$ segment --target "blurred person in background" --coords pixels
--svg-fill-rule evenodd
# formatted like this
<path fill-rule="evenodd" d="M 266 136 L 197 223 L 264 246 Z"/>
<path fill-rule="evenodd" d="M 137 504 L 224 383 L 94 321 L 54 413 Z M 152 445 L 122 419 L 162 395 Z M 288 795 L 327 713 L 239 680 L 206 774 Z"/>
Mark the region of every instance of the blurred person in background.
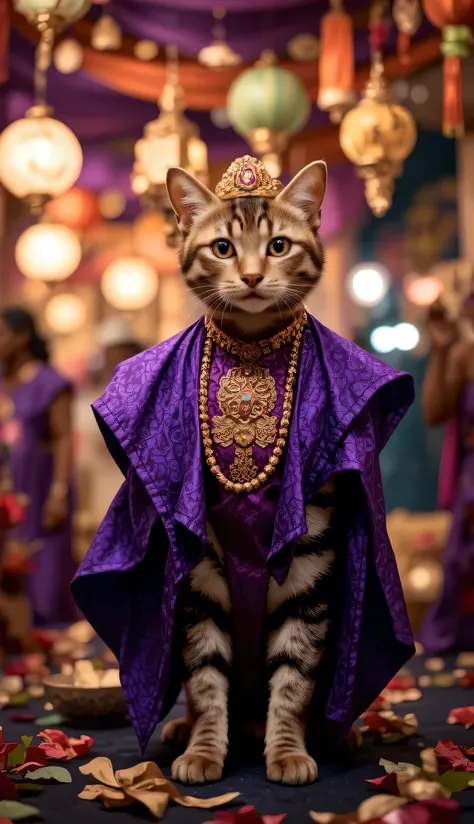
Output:
<path fill-rule="evenodd" d="M 27 578 L 26 589 L 31 605 L 34 624 L 40 626 L 67 623 L 78 617 L 69 590 L 69 585 L 76 569 L 72 554 L 72 386 L 49 363 L 48 345 L 38 333 L 34 317 L 23 308 L 6 308 L 0 311 L 0 402 L 3 420 L 11 419 L 12 433 L 8 465 L 9 481 L 14 492 L 26 494 L 28 500 L 26 521 L 13 531 L 13 538 L 32 553 L 32 567 Z"/>
<path fill-rule="evenodd" d="M 440 301 L 431 307 L 428 324 L 431 337 L 432 349 L 422 393 L 422 407 L 426 422 L 432 426 L 447 423 L 439 480 L 439 506 L 443 509 L 450 509 L 453 515 L 452 526 L 443 559 L 444 581 L 439 597 L 428 610 L 420 635 L 420 640 L 428 652 L 439 654 L 459 650 L 474 650 L 474 334 L 474 293 L 465 301 L 459 318 L 453 319 Z"/>
<path fill-rule="evenodd" d="M 109 506 L 123 482 L 123 476 L 109 454 L 92 412 L 91 405 L 102 393 L 112 377 L 116 367 L 122 362 L 143 351 L 144 347 L 138 340 L 133 328 L 125 318 L 116 317 L 104 321 L 99 330 L 99 360 L 91 386 L 77 394 L 75 406 L 74 425 L 77 438 L 76 460 L 79 478 L 79 530 L 85 536 L 84 549 L 88 549 L 88 544 L 104 517 Z"/>

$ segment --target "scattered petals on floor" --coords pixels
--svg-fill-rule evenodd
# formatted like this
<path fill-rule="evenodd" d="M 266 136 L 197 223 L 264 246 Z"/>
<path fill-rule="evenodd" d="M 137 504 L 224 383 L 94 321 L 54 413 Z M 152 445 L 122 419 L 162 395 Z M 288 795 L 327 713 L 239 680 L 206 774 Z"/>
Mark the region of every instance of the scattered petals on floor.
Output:
<path fill-rule="evenodd" d="M 459 803 L 450 799 L 438 799 L 408 804 L 406 799 L 396 798 L 392 796 L 378 796 L 362 803 L 357 811 L 341 815 L 330 813 L 320 813 L 310 812 L 311 818 L 318 824 L 360 824 L 365 821 L 374 824 L 416 824 L 457 824 L 459 812 Z M 396 818 L 391 814 L 397 809 Z"/>
<path fill-rule="evenodd" d="M 464 725 L 465 729 L 468 729 L 474 725 L 474 706 L 469 706 L 465 707 L 457 708 L 451 710 L 447 719 L 447 723 L 452 724 L 460 724 Z"/>
<path fill-rule="evenodd" d="M 235 812 L 231 811 L 217 811 L 213 819 L 205 824 L 280 824 L 286 818 L 286 814 L 274 815 L 260 815 L 254 806 L 246 806 Z"/>
<path fill-rule="evenodd" d="M 238 797 L 240 793 L 229 793 L 216 797 L 203 799 L 182 795 L 172 782 L 165 778 L 158 766 L 152 762 L 143 762 L 131 768 L 114 772 L 112 764 L 108 758 L 100 757 L 79 768 L 83 775 L 90 775 L 100 783 L 86 786 L 78 797 L 85 800 L 101 800 L 106 808 L 122 807 L 137 802 L 142 803 L 156 819 L 160 819 L 166 811 L 170 798 L 180 806 L 207 809 L 226 804 Z"/>
<path fill-rule="evenodd" d="M 398 716 L 392 711 L 384 711 L 382 712 L 367 712 L 362 717 L 364 724 L 362 728 L 362 733 L 373 733 L 387 743 L 394 743 L 417 734 L 418 732 L 418 720 L 412 712 L 404 716 Z"/>
<path fill-rule="evenodd" d="M 79 739 L 73 738 L 69 738 L 62 730 L 46 729 L 43 732 L 38 734 L 38 737 L 43 739 L 43 743 L 39 745 L 46 753 L 49 758 L 53 758 L 59 760 L 69 760 L 87 755 L 94 742 L 93 738 L 83 734 Z"/>
<path fill-rule="evenodd" d="M 448 771 L 459 771 L 474 772 L 474 761 L 470 760 L 460 747 L 450 740 L 440 740 L 437 744 L 434 750 L 437 759 L 439 772 L 442 773 Z"/>

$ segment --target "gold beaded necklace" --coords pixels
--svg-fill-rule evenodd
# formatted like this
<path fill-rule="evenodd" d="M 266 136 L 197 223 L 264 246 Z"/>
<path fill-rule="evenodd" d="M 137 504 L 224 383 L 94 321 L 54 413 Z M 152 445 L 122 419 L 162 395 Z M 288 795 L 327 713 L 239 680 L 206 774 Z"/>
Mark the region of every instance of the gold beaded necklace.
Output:
<path fill-rule="evenodd" d="M 228 490 L 238 493 L 254 491 L 267 481 L 278 465 L 286 445 L 294 396 L 299 352 L 307 315 L 304 311 L 289 327 L 267 340 L 249 343 L 232 339 L 206 318 L 206 333 L 200 377 L 199 405 L 201 429 L 206 461 L 215 477 Z M 221 378 L 217 398 L 222 415 L 213 417 L 211 430 L 208 409 L 208 397 L 212 350 L 214 343 L 230 353 L 238 356 L 242 362 L 240 366 L 232 368 Z M 281 419 L 277 428 L 278 419 L 271 415 L 277 400 L 275 382 L 268 369 L 258 366 L 257 359 L 291 342 L 292 346 L 286 380 Z M 234 462 L 230 467 L 230 478 L 226 477 L 218 465 L 213 448 L 213 440 L 223 446 L 236 445 Z M 271 457 L 263 469 L 256 466 L 253 459 L 253 442 L 262 447 L 275 443 Z"/>

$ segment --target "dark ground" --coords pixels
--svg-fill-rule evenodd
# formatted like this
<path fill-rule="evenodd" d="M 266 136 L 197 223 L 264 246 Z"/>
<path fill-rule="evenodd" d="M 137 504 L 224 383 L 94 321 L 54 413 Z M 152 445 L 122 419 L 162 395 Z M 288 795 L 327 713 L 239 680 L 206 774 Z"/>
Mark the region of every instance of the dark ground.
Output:
<path fill-rule="evenodd" d="M 383 775 L 383 770 L 378 764 L 381 757 L 396 761 L 405 761 L 418 764 L 420 745 L 434 746 L 439 739 L 452 739 L 456 744 L 474 747 L 474 731 L 446 724 L 449 710 L 455 707 L 474 705 L 474 689 L 452 688 L 427 688 L 419 702 L 394 706 L 397 715 L 414 711 L 419 721 L 420 735 L 398 744 L 365 744 L 349 763 L 320 764 L 320 779 L 317 784 L 300 788 L 281 787 L 266 781 L 263 763 L 251 765 L 230 765 L 222 782 L 211 787 L 186 789 L 185 793 L 204 797 L 237 790 L 242 794 L 229 809 L 236 809 L 247 804 L 255 805 L 261 814 L 287 813 L 287 824 L 310 823 L 308 810 L 346 812 L 354 809 L 373 792 L 363 780 Z M 130 726 L 96 729 L 90 724 L 79 729 L 63 724 L 60 728 L 70 735 L 90 734 L 96 739 L 88 759 L 78 759 L 66 765 L 72 774 L 73 784 L 47 786 L 41 795 L 22 800 L 41 809 L 43 820 L 49 824 L 101 824 L 108 821 L 120 824 L 135 820 L 152 821 L 143 807 L 135 806 L 118 810 L 105 811 L 99 802 L 79 800 L 77 796 L 89 779 L 79 773 L 79 766 L 95 756 L 109 756 L 115 769 L 130 767 L 142 760 L 133 730 Z M 14 712 L 31 711 L 20 709 L 0 711 L 0 722 L 3 726 L 3 741 L 18 741 L 21 735 L 35 735 L 41 730 L 33 723 L 12 723 L 9 719 Z M 170 824 L 200 824 L 213 818 L 213 811 L 186 809 L 170 804 L 164 818 Z M 146 760 L 155 760 L 167 776 L 172 757 L 169 748 L 161 744 L 158 729 L 149 745 Z M 455 794 L 462 808 L 458 824 L 474 824 L 474 788 Z M 421 659 L 414 659 L 410 669 L 418 674 L 424 671 Z M 41 702 L 30 710 L 45 715 Z M 174 714 L 182 714 L 177 707 Z"/>

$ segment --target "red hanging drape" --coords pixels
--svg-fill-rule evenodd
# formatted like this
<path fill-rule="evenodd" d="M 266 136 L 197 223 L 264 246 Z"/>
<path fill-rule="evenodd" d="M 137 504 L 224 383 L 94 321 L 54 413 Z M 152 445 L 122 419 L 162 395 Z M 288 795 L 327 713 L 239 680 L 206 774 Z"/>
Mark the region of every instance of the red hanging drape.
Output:
<path fill-rule="evenodd" d="M 4 83 L 7 79 L 8 75 L 8 52 L 10 28 L 10 6 L 8 0 L 0 0 L 0 84 Z"/>

